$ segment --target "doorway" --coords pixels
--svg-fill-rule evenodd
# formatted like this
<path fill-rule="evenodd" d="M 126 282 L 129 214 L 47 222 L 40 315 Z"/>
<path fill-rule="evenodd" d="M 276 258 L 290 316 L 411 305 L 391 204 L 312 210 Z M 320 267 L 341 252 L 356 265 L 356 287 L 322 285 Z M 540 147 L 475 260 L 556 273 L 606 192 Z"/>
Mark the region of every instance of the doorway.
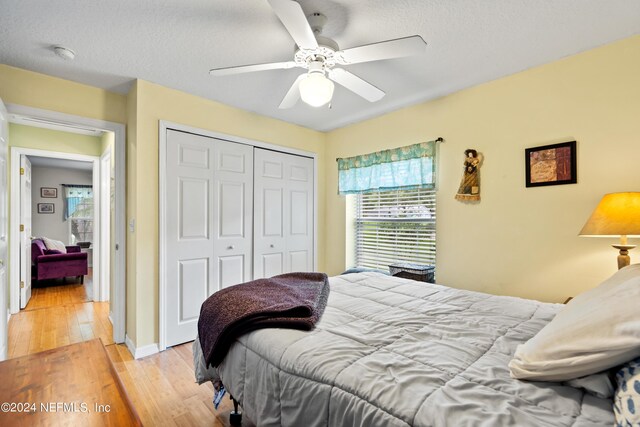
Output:
<path fill-rule="evenodd" d="M 94 161 L 72 160 L 41 156 L 23 155 L 21 159 L 21 200 L 21 208 L 21 224 L 26 228 L 22 239 L 26 240 L 24 249 L 32 252 L 23 257 L 21 252 L 21 270 L 28 270 L 20 282 L 26 285 L 21 290 L 20 308 L 26 310 L 39 309 L 61 304 L 71 304 L 106 300 L 102 298 L 94 298 L 94 291 L 98 294 L 102 287 L 109 285 L 108 281 L 103 281 L 101 276 L 94 278 L 94 246 L 102 243 L 103 229 L 108 227 L 109 221 L 100 222 L 100 229 L 96 228 L 100 218 L 109 218 L 109 211 L 105 217 L 94 208 L 104 203 L 97 204 L 94 199 L 102 193 L 93 193 Z M 102 270 L 109 270 L 109 258 L 105 255 Z M 48 247 L 58 241 L 59 250 Z M 53 251 L 57 259 L 50 259 Z M 96 145 L 100 142 L 96 137 Z"/>
<path fill-rule="evenodd" d="M 102 158 L 98 155 L 88 159 L 78 155 L 17 147 L 11 148 L 11 177 L 19 176 L 20 160 L 21 155 L 91 162 L 93 166 L 92 187 L 96 197 L 93 241 L 91 247 L 93 268 L 89 276 L 95 283 L 88 296 L 95 301 L 109 301 L 100 312 L 100 316 L 83 308 L 76 313 L 77 319 L 95 319 L 102 317 L 98 322 L 113 324 L 112 332 L 110 327 L 101 329 L 98 323 L 86 326 L 81 332 L 83 339 L 92 330 L 102 338 L 119 343 L 125 340 L 125 227 L 125 205 L 124 158 L 125 142 L 124 125 L 44 110 L 9 104 L 7 108 L 10 122 L 41 128 L 59 130 L 74 133 L 92 132 L 103 135 L 109 135 L 109 149 L 104 151 Z M 10 309 L 12 314 L 20 313 L 20 250 L 13 250 L 10 255 Z M 19 203 L 11 203 L 10 248 L 20 248 L 20 238 Z M 19 198 L 20 188 L 16 180 L 11 180 L 11 198 Z M 111 215 L 102 221 L 107 228 L 100 226 L 100 218 L 106 211 Z M 79 235 L 75 240 L 82 241 L 83 237 Z M 77 329 L 75 339 L 79 338 Z M 102 182 L 108 176 L 108 182 Z M 34 191 L 41 191 L 34 187 Z"/>
<path fill-rule="evenodd" d="M 100 206 L 108 195 L 101 193 L 99 166 L 99 157 L 19 147 L 10 147 L 12 168 L 20 164 L 19 179 L 11 180 L 11 207 L 20 213 L 11 217 L 10 222 L 14 229 L 19 227 L 18 245 L 9 247 L 11 256 L 17 256 L 19 265 L 19 310 L 9 322 L 9 340 L 8 357 L 16 357 L 98 337 L 106 343 L 113 343 L 113 328 L 108 318 L 109 302 L 100 300 L 101 288 L 109 285 L 100 281 L 100 270 L 109 268 L 110 258 L 100 253 L 100 229 L 109 226 L 109 218 L 100 218 Z M 14 137 L 14 143 L 22 142 L 29 137 L 43 135 L 43 132 L 27 126 L 12 124 L 10 139 Z M 64 132 L 54 131 L 58 134 L 72 140 L 71 135 Z M 42 138 L 52 137 L 49 130 Z M 46 139 L 54 145 L 55 140 Z"/>

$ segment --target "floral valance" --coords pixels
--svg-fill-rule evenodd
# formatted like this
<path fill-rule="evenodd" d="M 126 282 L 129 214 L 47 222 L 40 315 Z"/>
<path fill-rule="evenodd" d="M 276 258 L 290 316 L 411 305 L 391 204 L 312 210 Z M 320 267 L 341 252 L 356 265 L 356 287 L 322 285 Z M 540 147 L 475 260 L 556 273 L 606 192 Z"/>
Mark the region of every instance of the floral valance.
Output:
<path fill-rule="evenodd" d="M 394 149 L 390 149 L 369 154 L 346 158 L 337 159 L 339 174 L 339 194 L 352 194 L 379 191 L 402 189 L 427 188 L 435 188 L 435 161 L 436 141 L 430 141 Z"/>

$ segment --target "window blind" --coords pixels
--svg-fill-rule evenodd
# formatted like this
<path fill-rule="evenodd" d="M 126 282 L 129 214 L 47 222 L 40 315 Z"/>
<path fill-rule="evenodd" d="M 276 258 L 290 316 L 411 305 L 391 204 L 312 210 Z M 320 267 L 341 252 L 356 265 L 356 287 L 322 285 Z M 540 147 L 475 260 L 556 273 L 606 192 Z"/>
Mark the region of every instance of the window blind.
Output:
<path fill-rule="evenodd" d="M 409 189 L 357 194 L 355 206 L 355 245 L 357 266 L 387 270 L 389 264 L 400 262 L 435 265 L 436 247 L 436 192 L 432 189 Z"/>

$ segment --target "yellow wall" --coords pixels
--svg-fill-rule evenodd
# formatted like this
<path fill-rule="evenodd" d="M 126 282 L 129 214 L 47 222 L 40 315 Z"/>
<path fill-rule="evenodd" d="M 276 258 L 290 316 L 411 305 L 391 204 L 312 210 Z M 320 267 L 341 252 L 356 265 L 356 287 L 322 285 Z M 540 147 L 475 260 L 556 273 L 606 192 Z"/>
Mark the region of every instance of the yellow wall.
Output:
<path fill-rule="evenodd" d="M 328 133 L 326 157 L 332 159 L 406 145 L 442 136 L 447 141 L 439 146 L 439 187 L 437 193 L 437 281 L 443 284 L 487 292 L 558 301 L 594 286 L 616 270 L 616 251 L 609 246 L 615 239 L 578 238 L 577 234 L 602 196 L 607 192 L 640 191 L 640 35 L 462 91 L 443 98 L 404 109 Z M 524 187 L 524 148 L 571 140 L 577 140 L 578 184 L 533 188 Z M 337 171 L 334 162 L 327 162 L 326 241 L 326 265 L 329 275 L 338 273 L 345 268 L 345 198 L 336 195 Z M 463 150 L 474 147 L 486 157 L 481 170 L 482 201 L 478 204 L 466 204 L 453 200 L 462 175 Z"/>
<path fill-rule="evenodd" d="M 130 115 L 129 143 L 132 144 L 132 134 L 135 134 L 134 148 L 130 148 L 130 164 L 135 163 L 135 170 L 129 170 L 128 192 L 135 195 L 135 207 L 129 206 L 129 210 L 133 209 L 136 226 L 135 233 L 128 233 L 132 240 L 128 242 L 129 265 L 136 265 L 128 278 L 128 287 L 135 290 L 135 295 L 128 299 L 128 307 L 134 307 L 135 314 L 128 311 L 129 317 L 136 315 L 132 325 L 128 322 L 127 332 L 138 347 L 158 342 L 158 137 L 158 120 L 165 120 L 223 133 L 318 153 L 319 181 L 319 231 L 319 268 L 324 268 L 324 240 L 325 232 L 323 219 L 325 194 L 324 178 L 325 166 L 324 144 L 325 134 L 245 111 L 144 81 L 138 80 L 135 90 L 137 94 L 129 96 L 136 102 L 135 130 L 132 130 L 132 119 Z M 129 327 L 135 325 L 135 338 Z"/>
<path fill-rule="evenodd" d="M 10 123 L 9 126 L 9 147 L 18 147 L 85 155 L 96 156 L 101 156 L 101 141 L 99 137 L 72 133 Z"/>
<path fill-rule="evenodd" d="M 22 105 L 120 123 L 125 123 L 126 116 L 125 111 L 126 96 L 125 96 L 94 87 L 9 66 L 0 63 L 0 96 L 5 104 L 9 103 Z"/>

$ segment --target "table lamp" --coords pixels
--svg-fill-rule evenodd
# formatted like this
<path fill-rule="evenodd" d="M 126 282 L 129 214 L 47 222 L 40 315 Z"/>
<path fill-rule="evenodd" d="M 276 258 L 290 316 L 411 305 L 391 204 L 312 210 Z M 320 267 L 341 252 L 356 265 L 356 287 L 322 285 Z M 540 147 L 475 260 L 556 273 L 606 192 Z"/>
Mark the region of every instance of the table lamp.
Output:
<path fill-rule="evenodd" d="M 614 248 L 619 249 L 619 255 L 617 259 L 619 269 L 630 264 L 629 250 L 634 248 L 637 245 L 630 245 L 626 242 L 628 237 L 640 237 L 640 192 L 607 193 L 601 200 L 579 234 L 579 236 L 596 237 L 620 237 L 620 245 L 612 245 Z"/>

